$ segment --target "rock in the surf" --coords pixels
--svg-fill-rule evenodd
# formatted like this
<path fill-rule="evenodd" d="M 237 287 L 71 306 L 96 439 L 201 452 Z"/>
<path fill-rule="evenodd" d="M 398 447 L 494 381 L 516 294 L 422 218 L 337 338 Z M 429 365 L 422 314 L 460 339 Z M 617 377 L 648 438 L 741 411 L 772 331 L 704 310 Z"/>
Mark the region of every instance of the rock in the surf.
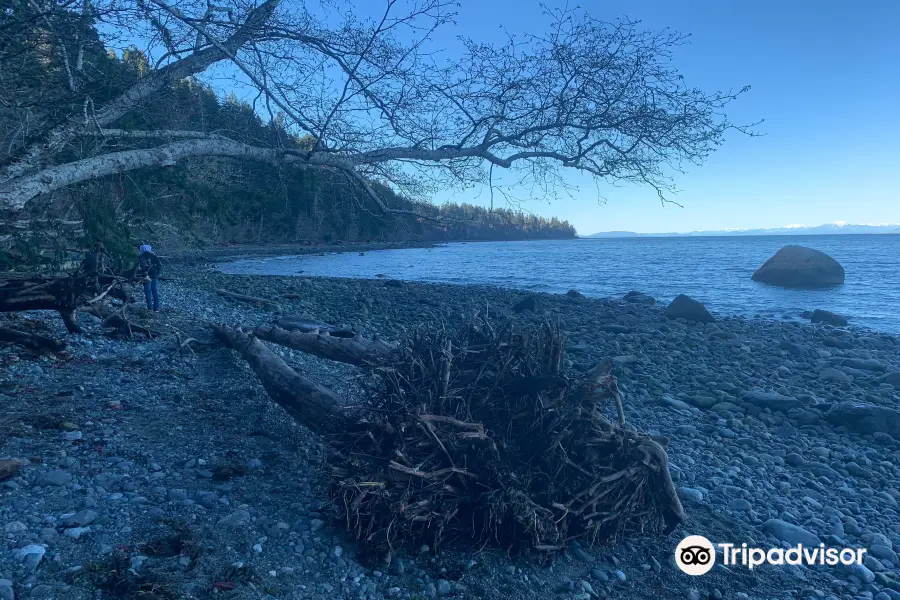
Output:
<path fill-rule="evenodd" d="M 822 323 L 837 326 L 844 326 L 848 324 L 847 319 L 842 316 L 832 312 L 818 309 L 815 309 L 809 317 L 812 323 Z"/>
<path fill-rule="evenodd" d="M 844 269 L 835 259 L 821 251 L 797 245 L 788 245 L 781 249 L 769 259 L 753 274 L 752 279 L 759 282 L 790 288 L 808 288 L 827 287 L 844 283 L 845 277 Z"/>
<path fill-rule="evenodd" d="M 629 303 L 642 304 L 648 306 L 652 306 L 656 304 L 656 299 L 649 295 L 638 291 L 631 291 L 624 296 L 623 300 Z"/>

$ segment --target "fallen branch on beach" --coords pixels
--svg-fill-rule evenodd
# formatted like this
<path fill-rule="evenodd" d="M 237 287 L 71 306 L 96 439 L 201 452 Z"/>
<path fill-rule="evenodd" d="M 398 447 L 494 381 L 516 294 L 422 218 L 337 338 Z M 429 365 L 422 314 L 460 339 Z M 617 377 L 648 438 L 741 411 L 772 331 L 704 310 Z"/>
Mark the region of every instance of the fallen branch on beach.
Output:
<path fill-rule="evenodd" d="M 386 364 L 399 359 L 399 346 L 376 339 L 369 339 L 359 336 L 346 337 L 339 332 L 318 330 L 309 332 L 297 331 L 288 331 L 277 326 L 262 326 L 254 329 L 253 333 L 257 338 L 287 347 L 309 353 L 327 359 L 359 366 L 365 365 Z"/>
<path fill-rule="evenodd" d="M 37 334 L 28 333 L 5 327 L 0 327 L 0 341 L 16 344 L 32 350 L 56 352 L 64 350 L 66 346 L 65 342 L 57 339 Z"/>
<path fill-rule="evenodd" d="M 353 335 L 352 332 L 341 330 L 334 326 L 329 324 L 319 322 L 308 318 L 298 317 L 283 317 L 275 320 L 274 323 L 279 327 L 288 331 L 298 331 L 306 333 L 325 332 L 342 332 L 334 334 L 349 337 Z"/>
<path fill-rule="evenodd" d="M 551 324 L 520 329 L 511 323 L 499 326 L 475 317 L 465 328 L 451 333 L 441 328 L 421 328 L 398 345 L 365 343 L 361 338 L 342 338 L 323 333 L 279 331 L 275 328 L 256 328 L 257 335 L 221 325 L 212 326 L 216 335 L 249 363 L 271 398 L 297 422 L 324 436 L 335 450 L 330 460 L 331 493 L 335 515 L 369 551 L 384 552 L 403 543 L 437 545 L 446 540 L 466 540 L 479 545 L 490 543 L 509 551 L 550 552 L 565 549 L 571 539 L 604 544 L 632 531 L 670 530 L 686 519 L 669 473 L 665 442 L 609 421 L 602 410 L 606 401 L 617 397 L 618 389 L 607 360 L 584 377 L 571 378 L 564 368 L 562 332 Z M 363 403 L 351 407 L 333 391 L 301 376 L 265 345 L 262 336 L 323 357 L 364 365 L 369 375 Z"/>
<path fill-rule="evenodd" d="M 161 337 L 161 333 L 131 322 L 125 317 L 114 312 L 106 306 L 98 304 L 94 304 L 82 309 L 85 312 L 101 320 L 103 326 L 112 330 L 113 334 L 125 337 L 130 337 L 135 334 L 143 335 L 149 338 Z"/>
<path fill-rule="evenodd" d="M 253 304 L 259 307 L 264 307 L 268 306 L 277 310 L 280 308 L 277 302 L 268 299 L 234 293 L 219 288 L 216 293 L 223 297 Z"/>
<path fill-rule="evenodd" d="M 270 350 L 258 339 L 237 329 L 219 325 L 212 325 L 213 332 L 230 347 L 238 351 L 258 376 L 269 396 L 299 423 L 314 431 L 339 431 L 350 425 L 350 420 L 343 413 L 342 407 L 344 403 L 335 393 L 306 379 L 299 375 Z"/>
<path fill-rule="evenodd" d="M 203 342 L 189 335 L 172 325 L 169 325 L 175 336 L 175 346 L 170 356 L 180 355 L 185 348 L 190 352 L 192 357 L 196 358 L 196 353 L 190 344 L 195 344 L 199 346 L 211 346 L 216 344 L 213 342 Z"/>

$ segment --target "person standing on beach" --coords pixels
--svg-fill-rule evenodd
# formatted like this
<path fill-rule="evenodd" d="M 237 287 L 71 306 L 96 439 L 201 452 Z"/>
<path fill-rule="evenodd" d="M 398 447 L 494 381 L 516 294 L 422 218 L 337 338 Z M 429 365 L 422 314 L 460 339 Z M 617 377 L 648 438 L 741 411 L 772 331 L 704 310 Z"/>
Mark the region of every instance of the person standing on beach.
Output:
<path fill-rule="evenodd" d="M 82 269 L 85 275 L 90 277 L 102 275 L 107 270 L 107 257 L 103 243 L 99 241 L 94 244 L 91 250 L 86 253 L 81 264 Z"/>
<path fill-rule="evenodd" d="M 141 278 L 144 290 L 148 310 L 156 312 L 159 310 L 159 278 L 161 270 L 161 261 L 152 251 L 152 247 L 144 241 L 139 248 L 140 253 L 134 270 L 136 276 Z"/>

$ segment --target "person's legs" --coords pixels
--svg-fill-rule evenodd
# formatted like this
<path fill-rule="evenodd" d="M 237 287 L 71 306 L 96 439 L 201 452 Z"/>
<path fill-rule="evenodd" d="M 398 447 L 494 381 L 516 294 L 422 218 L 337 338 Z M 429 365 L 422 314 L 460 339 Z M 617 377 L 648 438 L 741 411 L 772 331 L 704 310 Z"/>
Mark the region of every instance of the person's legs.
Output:
<path fill-rule="evenodd" d="M 151 287 L 153 303 L 153 310 L 158 312 L 159 308 L 159 284 L 158 279 L 151 279 Z"/>
<path fill-rule="evenodd" d="M 145 298 L 148 310 L 152 310 L 152 281 L 143 283 L 143 287 L 145 295 Z"/>

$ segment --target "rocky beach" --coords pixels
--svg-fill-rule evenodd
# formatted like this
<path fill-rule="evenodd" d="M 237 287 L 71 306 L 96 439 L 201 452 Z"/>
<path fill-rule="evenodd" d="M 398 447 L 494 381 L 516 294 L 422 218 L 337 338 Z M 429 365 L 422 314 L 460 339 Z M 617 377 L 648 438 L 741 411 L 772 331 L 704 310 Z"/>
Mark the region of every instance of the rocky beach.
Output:
<path fill-rule="evenodd" d="M 108 339 L 96 320 L 81 314 L 85 335 L 68 336 L 55 313 L 25 313 L 29 328 L 67 339 L 67 353 L 37 356 L 14 346 L 0 348 L 0 480 L 0 528 L 0 598 L 350 598 L 689 598 L 860 598 L 882 600 L 900 599 L 900 411 L 900 338 L 854 327 L 729 317 L 708 306 L 714 318 L 696 317 L 698 307 L 681 300 L 681 316 L 637 293 L 621 299 L 593 299 L 577 294 L 534 294 L 501 288 L 372 280 L 225 275 L 203 265 L 203 256 L 168 267 L 161 291 L 164 310 L 155 316 L 130 305 L 128 317 L 163 334 L 157 338 Z M 613 358 L 629 427 L 668 438 L 669 464 L 689 521 L 669 536 L 632 535 L 609 547 L 573 547 L 551 562 L 517 557 L 492 548 L 399 549 L 389 566 L 364 561 L 339 524 L 330 520 L 322 467 L 327 450 L 315 434 L 297 425 L 270 399 L 246 364 L 212 337 L 205 324 L 262 325 L 279 315 L 304 316 L 390 340 L 424 322 L 461 324 L 476 310 L 525 322 L 559 320 L 567 334 L 566 369 L 582 373 L 604 358 Z M 767 547 L 797 543 L 868 548 L 864 566 L 852 568 L 785 566 L 748 569 L 719 565 L 708 575 L 693 578 L 674 567 L 673 548 L 686 535 L 703 535 L 713 541 Z M 358 368 L 273 346 L 302 375 L 354 399 Z M 274 300 L 277 306 L 260 307 L 218 296 L 217 289 Z"/>

